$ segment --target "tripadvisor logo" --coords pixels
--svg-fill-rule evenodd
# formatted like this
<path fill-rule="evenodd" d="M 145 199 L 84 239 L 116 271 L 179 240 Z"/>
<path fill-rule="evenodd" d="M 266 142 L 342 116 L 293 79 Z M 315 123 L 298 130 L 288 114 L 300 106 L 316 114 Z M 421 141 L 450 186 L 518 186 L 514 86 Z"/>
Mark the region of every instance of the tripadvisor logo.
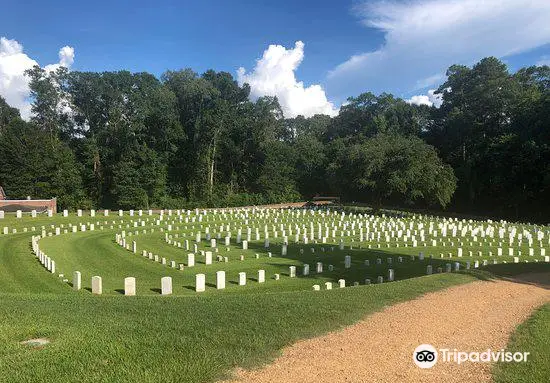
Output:
<path fill-rule="evenodd" d="M 414 350 L 413 355 L 413 360 L 416 365 L 421 368 L 429 368 L 433 367 L 436 363 L 438 358 L 438 354 L 436 349 L 432 345 L 428 344 L 421 344 Z"/>
<path fill-rule="evenodd" d="M 431 344 L 421 344 L 413 351 L 413 361 L 419 368 L 432 368 L 437 362 L 440 355 L 440 362 L 449 362 L 459 364 L 466 362 L 480 363 L 495 362 L 526 362 L 531 352 L 511 352 L 503 349 L 496 351 L 489 349 L 483 352 L 465 352 L 454 349 L 439 349 L 439 353 Z"/>

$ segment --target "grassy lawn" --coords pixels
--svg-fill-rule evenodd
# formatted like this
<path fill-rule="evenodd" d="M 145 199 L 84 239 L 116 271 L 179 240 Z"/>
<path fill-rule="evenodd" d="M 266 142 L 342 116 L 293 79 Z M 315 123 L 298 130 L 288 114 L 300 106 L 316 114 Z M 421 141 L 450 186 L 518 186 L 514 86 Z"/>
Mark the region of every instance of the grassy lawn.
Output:
<path fill-rule="evenodd" d="M 512 382 L 521 383 L 545 383 L 550 382 L 550 304 L 546 304 L 537 310 L 527 321 L 520 325 L 512 336 L 507 346 L 507 350 L 515 352 L 531 352 L 527 362 L 523 363 L 499 363 L 494 367 L 493 375 L 495 383 L 508 383 Z"/>
<path fill-rule="evenodd" d="M 1 380 L 6 382 L 53 381 L 103 382 L 124 381 L 152 382 L 167 381 L 198 382 L 212 381 L 223 376 L 235 366 L 251 366 L 268 361 L 283 347 L 299 339 L 321 334 L 356 321 L 367 314 L 399 301 L 410 299 L 427 292 L 474 280 L 473 276 L 462 274 L 441 274 L 393 283 L 317 292 L 311 291 L 166 297 L 135 297 L 107 296 L 96 297 L 76 294 L 0 294 L 0 363 L 2 367 Z M 52 342 L 41 349 L 20 345 L 20 340 L 45 336 Z"/>
<path fill-rule="evenodd" d="M 530 352 L 528 361 L 524 363 L 498 363 L 493 370 L 493 376 L 496 383 L 506 383 L 510 382 L 525 383 L 545 383 L 550 382 L 550 364 L 549 360 L 550 352 L 550 304 L 546 304 L 540 308 L 526 321 L 520 325 L 510 339 L 506 349 L 510 351 Z"/>

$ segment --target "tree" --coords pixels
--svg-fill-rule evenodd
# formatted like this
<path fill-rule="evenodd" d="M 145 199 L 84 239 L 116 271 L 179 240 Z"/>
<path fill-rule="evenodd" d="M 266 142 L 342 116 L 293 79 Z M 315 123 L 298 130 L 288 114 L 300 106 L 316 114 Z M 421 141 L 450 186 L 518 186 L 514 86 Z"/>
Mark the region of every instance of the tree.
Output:
<path fill-rule="evenodd" d="M 36 65 L 32 69 L 25 70 L 25 75 L 29 78 L 30 96 L 33 101 L 31 110 L 32 114 L 31 119 L 36 127 L 48 133 L 50 144 L 53 146 L 56 139 L 60 138 L 67 142 L 71 134 L 71 127 L 69 101 L 68 96 L 65 91 L 68 72 L 67 68 L 61 66 L 54 71 L 49 72 Z"/>
<path fill-rule="evenodd" d="M 375 136 L 350 145 L 339 152 L 340 156 L 331 169 L 334 177 L 347 187 L 351 187 L 364 199 L 368 198 L 379 208 L 385 202 L 413 203 L 420 200 L 432 205 L 437 205 L 444 207 L 449 203 L 456 187 L 456 179 L 450 166 L 443 163 L 437 154 L 436 150 L 417 137 L 380 133 Z M 344 178 L 339 177 L 342 169 Z"/>
<path fill-rule="evenodd" d="M 0 135 L 4 129 L 13 119 L 20 118 L 20 114 L 18 109 L 10 107 L 2 96 L 0 96 Z"/>
<path fill-rule="evenodd" d="M 47 199 L 57 196 L 59 208 L 78 208 L 84 199 L 84 194 L 81 186 L 80 169 L 70 148 L 58 139 L 52 141 L 49 132 L 41 130 L 33 124 L 16 118 L 5 128 L 0 141 L 0 182 L 11 197 L 24 199 L 28 196 Z"/>
<path fill-rule="evenodd" d="M 330 126 L 332 120 L 329 116 L 323 115 L 316 115 L 307 119 L 301 116 L 294 119 L 286 120 L 287 129 L 289 132 L 287 137 L 293 137 L 288 140 L 292 145 L 296 157 L 295 170 L 294 170 L 297 187 L 301 195 L 310 198 L 318 194 L 322 194 L 327 192 L 328 188 L 325 175 L 325 170 L 328 161 L 325 148 L 324 139 Z"/>
<path fill-rule="evenodd" d="M 343 105 L 338 116 L 334 118 L 334 123 L 328 134 L 329 138 L 354 136 L 355 135 L 372 136 L 378 133 L 386 133 L 393 132 L 408 135 L 410 134 L 419 135 L 426 126 L 428 116 L 425 108 L 410 104 L 401 99 L 397 98 L 390 94 L 384 93 L 378 96 L 368 92 L 362 94 L 357 97 L 350 97 L 345 105 Z"/>

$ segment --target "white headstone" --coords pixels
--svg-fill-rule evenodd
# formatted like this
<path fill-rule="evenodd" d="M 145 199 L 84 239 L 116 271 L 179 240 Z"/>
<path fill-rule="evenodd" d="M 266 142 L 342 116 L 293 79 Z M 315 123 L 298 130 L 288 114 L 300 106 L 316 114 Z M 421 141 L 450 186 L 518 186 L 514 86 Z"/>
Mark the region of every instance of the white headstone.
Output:
<path fill-rule="evenodd" d="M 351 256 L 347 255 L 349 256 L 345 256 L 345 268 L 350 268 L 351 266 Z"/>
<path fill-rule="evenodd" d="M 205 290 L 205 274 L 196 274 L 196 292 L 204 292 Z"/>
<path fill-rule="evenodd" d="M 289 274 L 291 278 L 297 277 L 296 276 L 296 266 L 290 266 L 289 269 Z"/>
<path fill-rule="evenodd" d="M 195 255 L 191 253 L 190 252 L 187 256 L 187 265 L 188 267 L 192 267 L 195 266 Z"/>
<path fill-rule="evenodd" d="M 172 294 L 172 278 L 168 276 L 161 278 L 161 294 L 164 295 L 168 295 Z"/>
<path fill-rule="evenodd" d="M 322 273 L 323 271 L 323 264 L 321 262 L 317 262 L 316 265 L 316 272 L 318 273 Z"/>
<path fill-rule="evenodd" d="M 225 271 L 217 271 L 216 274 L 216 288 L 219 289 L 225 289 L 226 280 L 225 279 Z"/>
<path fill-rule="evenodd" d="M 258 283 L 264 283 L 265 281 L 265 270 L 258 270 Z"/>
<path fill-rule="evenodd" d="M 239 272 L 239 285 L 242 286 L 246 285 L 246 272 Z"/>
<path fill-rule="evenodd" d="M 77 291 L 81 289 L 81 274 L 79 271 L 75 271 L 73 274 L 73 290 L 75 290 Z"/>
<path fill-rule="evenodd" d="M 132 296 L 136 295 L 136 281 L 135 277 L 128 277 L 124 279 L 124 295 L 128 296 Z"/>
<path fill-rule="evenodd" d="M 92 293 L 95 294 L 99 295 L 102 294 L 102 278 L 99 276 L 93 276 L 92 279 Z"/>

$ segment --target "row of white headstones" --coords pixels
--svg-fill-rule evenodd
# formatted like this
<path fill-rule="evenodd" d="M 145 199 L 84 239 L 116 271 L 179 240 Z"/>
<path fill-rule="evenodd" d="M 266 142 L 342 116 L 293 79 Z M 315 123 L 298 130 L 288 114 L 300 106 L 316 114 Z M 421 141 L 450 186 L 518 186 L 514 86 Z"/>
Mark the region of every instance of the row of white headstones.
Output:
<path fill-rule="evenodd" d="M 131 217 L 136 215 L 141 217 L 141 216 L 145 215 L 145 210 L 139 210 L 137 211 L 133 210 L 129 210 L 127 214 Z M 175 212 L 172 210 L 160 210 L 159 213 L 162 217 L 165 213 L 166 214 L 171 217 Z M 37 218 L 40 213 L 36 210 L 31 210 L 28 214 L 33 218 Z M 21 210 L 16 210 L 16 219 L 22 219 L 25 213 Z M 84 210 L 79 209 L 75 212 L 77 217 L 84 217 Z M 97 211 L 93 209 L 89 211 L 89 217 L 96 217 Z M 54 212 L 51 208 L 46 211 L 48 217 L 54 217 Z M 107 209 L 101 211 L 105 217 L 109 216 L 111 211 Z M 6 214 L 4 210 L 0 210 L 0 219 L 4 219 Z M 63 210 L 62 215 L 64 217 L 69 217 L 69 210 Z M 118 210 L 118 216 L 124 216 L 125 211 L 121 210 Z M 147 215 L 152 216 L 153 214 L 153 210 L 147 210 Z M 177 210 L 177 214 L 181 215 L 182 210 Z M 199 210 L 197 209 L 195 214 L 199 214 Z M 191 212 L 190 210 L 187 211 Z"/>
<path fill-rule="evenodd" d="M 124 295 L 128 296 L 132 296 L 136 295 L 136 277 L 126 277 L 124 280 Z M 161 295 L 172 295 L 172 277 L 166 276 L 161 278 Z M 195 274 L 195 292 L 204 292 L 206 289 L 206 274 Z M 102 278 L 99 276 L 93 276 L 91 280 L 91 286 L 92 294 L 98 295 L 102 295 Z M 225 271 L 216 271 L 216 289 L 220 290 L 226 288 L 226 276 Z M 76 291 L 81 290 L 82 285 L 81 278 L 81 272 L 75 271 L 73 275 L 73 289 Z M 238 272 L 239 278 L 238 284 L 245 287 L 247 277 L 246 272 Z M 258 270 L 257 283 L 265 283 L 265 270 Z M 394 281 L 394 269 L 388 269 L 388 282 Z M 290 278 L 296 277 L 296 266 L 290 266 Z M 338 286 L 342 288 L 346 287 L 346 283 L 344 279 L 338 279 Z M 326 282 L 325 286 L 327 290 L 332 289 L 332 282 Z M 384 278 L 380 275 L 377 280 L 378 283 L 384 283 Z M 313 290 L 317 291 L 320 290 L 320 285 L 313 285 Z M 280 274 L 275 274 L 273 279 L 280 280 Z M 370 279 L 366 279 L 365 284 L 371 284 Z M 355 282 L 353 286 L 358 286 L 360 282 Z"/>

